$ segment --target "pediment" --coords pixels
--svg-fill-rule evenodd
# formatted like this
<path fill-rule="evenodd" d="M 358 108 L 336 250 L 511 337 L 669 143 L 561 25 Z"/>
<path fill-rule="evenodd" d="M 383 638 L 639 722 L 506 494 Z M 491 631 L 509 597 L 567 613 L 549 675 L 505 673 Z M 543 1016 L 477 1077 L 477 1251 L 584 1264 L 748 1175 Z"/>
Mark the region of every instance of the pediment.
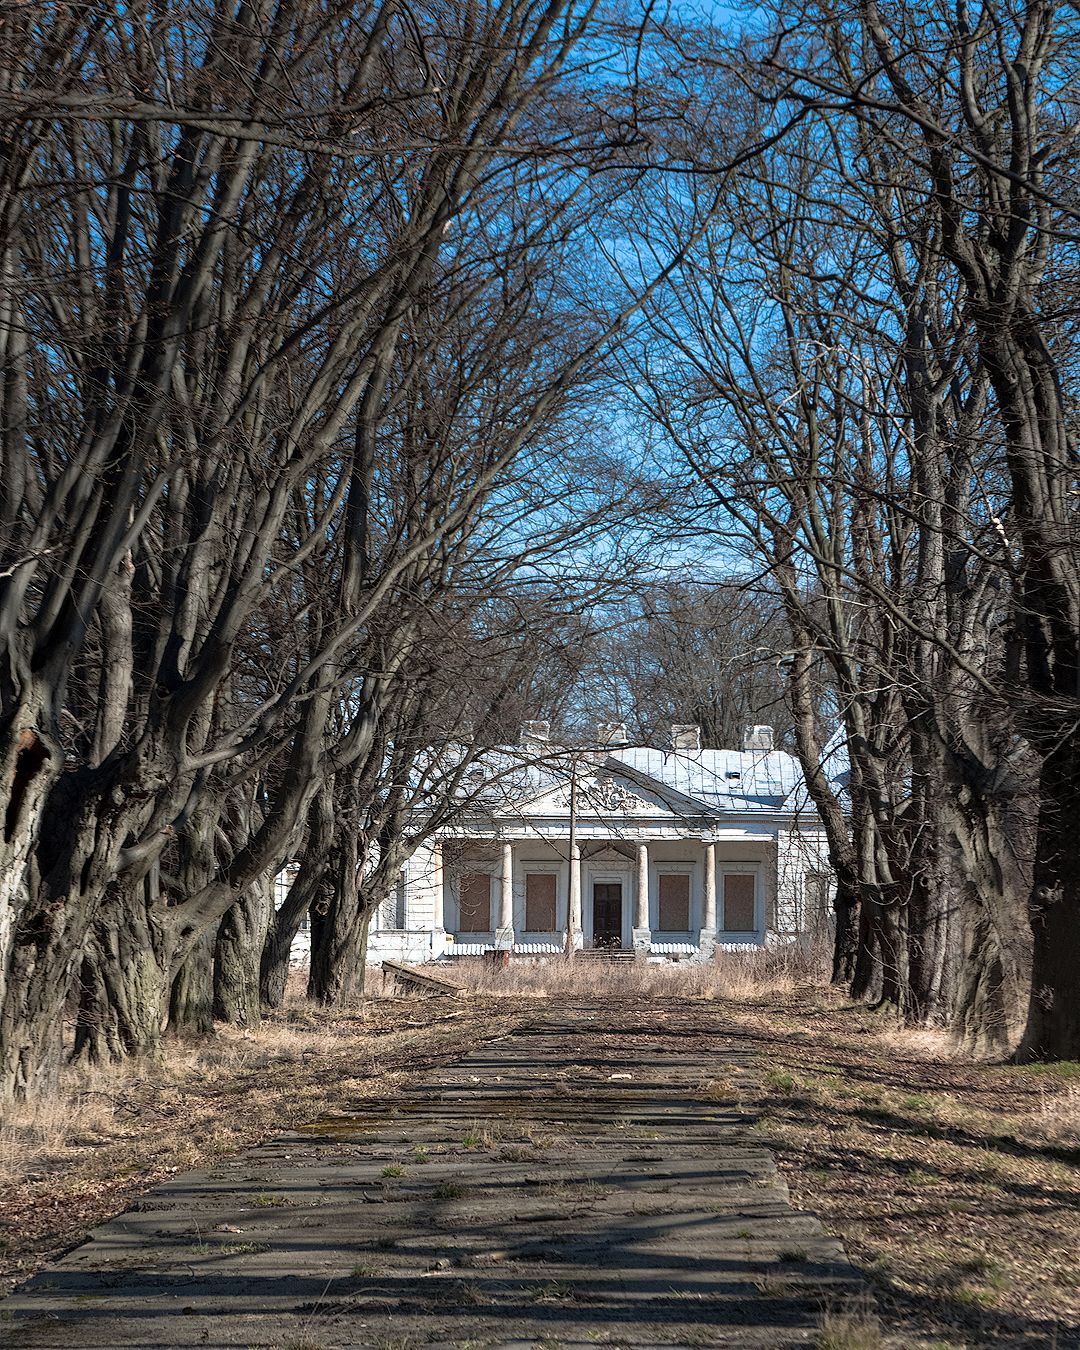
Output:
<path fill-rule="evenodd" d="M 589 852 L 586 860 L 591 865 L 614 867 L 632 867 L 632 861 L 627 855 L 612 847 L 605 847 L 596 852 Z"/>
<path fill-rule="evenodd" d="M 624 771 L 609 761 L 608 765 L 592 767 L 578 779 L 576 786 L 576 807 L 578 816 L 581 820 L 638 817 L 669 817 L 676 820 L 705 813 L 708 808 L 650 780 L 644 775 Z M 568 816 L 571 808 L 570 783 L 568 779 L 545 788 L 535 795 L 512 804 L 514 813 L 530 817 Z"/>
<path fill-rule="evenodd" d="M 663 801 L 632 783 L 623 775 L 606 771 L 602 771 L 579 785 L 578 809 L 589 814 L 602 815 L 613 814 L 617 815 L 652 814 L 669 809 Z"/>

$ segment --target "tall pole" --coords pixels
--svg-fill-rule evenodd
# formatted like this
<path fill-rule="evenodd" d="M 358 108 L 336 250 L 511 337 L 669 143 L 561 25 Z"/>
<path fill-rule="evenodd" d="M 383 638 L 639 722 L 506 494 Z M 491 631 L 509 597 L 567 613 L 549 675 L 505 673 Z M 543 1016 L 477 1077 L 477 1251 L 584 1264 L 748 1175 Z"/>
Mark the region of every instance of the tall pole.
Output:
<path fill-rule="evenodd" d="M 568 851 L 568 901 L 565 952 L 568 957 L 572 957 L 576 949 L 578 939 L 582 931 L 582 910 L 580 852 L 577 840 L 577 799 L 576 758 L 571 757 L 569 834 Z"/>

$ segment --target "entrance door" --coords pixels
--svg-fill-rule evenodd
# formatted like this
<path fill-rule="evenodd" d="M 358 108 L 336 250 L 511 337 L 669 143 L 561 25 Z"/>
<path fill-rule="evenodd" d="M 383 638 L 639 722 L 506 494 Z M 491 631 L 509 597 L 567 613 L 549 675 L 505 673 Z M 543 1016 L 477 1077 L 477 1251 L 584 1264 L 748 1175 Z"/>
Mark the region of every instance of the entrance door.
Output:
<path fill-rule="evenodd" d="M 618 882 L 594 882 L 593 887 L 593 945 L 597 948 L 620 949 L 622 937 L 622 884 Z"/>

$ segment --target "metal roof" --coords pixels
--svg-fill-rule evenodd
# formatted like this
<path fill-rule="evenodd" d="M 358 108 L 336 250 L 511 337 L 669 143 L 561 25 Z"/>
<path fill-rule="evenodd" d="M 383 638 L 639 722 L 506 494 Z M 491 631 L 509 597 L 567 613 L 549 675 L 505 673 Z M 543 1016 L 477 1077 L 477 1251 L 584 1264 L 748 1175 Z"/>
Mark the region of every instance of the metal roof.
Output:
<path fill-rule="evenodd" d="M 617 747 L 608 752 L 608 762 L 616 761 L 666 787 L 714 809 L 735 810 L 779 809 L 803 781 L 799 763 L 794 757 L 782 751 L 752 752 L 721 750 L 679 751 L 640 747 Z"/>
<path fill-rule="evenodd" d="M 530 803 L 567 786 L 574 775 L 582 790 L 578 808 L 586 813 L 597 812 L 597 804 L 591 800 L 590 783 L 623 776 L 628 788 L 649 791 L 663 800 L 665 791 L 672 793 L 671 809 L 687 811 L 689 803 L 697 803 L 708 812 L 804 811 L 811 807 L 798 759 L 783 751 L 681 750 L 620 746 L 600 751 L 552 745 L 498 747 L 477 759 L 473 779 L 466 789 L 476 807 L 496 813 L 528 808 Z M 842 789 L 847 764 L 833 752 L 827 767 L 836 789 Z M 546 814 L 565 815 L 567 802 L 555 802 Z"/>

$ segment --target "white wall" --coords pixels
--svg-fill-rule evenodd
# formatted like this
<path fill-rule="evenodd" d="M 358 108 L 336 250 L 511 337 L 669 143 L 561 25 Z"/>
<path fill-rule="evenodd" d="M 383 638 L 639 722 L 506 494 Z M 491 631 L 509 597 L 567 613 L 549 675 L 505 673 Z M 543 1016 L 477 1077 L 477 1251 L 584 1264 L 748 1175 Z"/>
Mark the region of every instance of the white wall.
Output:
<path fill-rule="evenodd" d="M 777 901 L 774 928 L 780 934 L 794 934 L 807 930 L 810 916 L 807 911 L 807 873 L 830 873 L 827 846 L 824 833 L 820 828 L 800 828 L 796 825 L 781 831 L 778 842 L 777 861 Z M 830 884 L 830 893 L 835 888 Z"/>
<path fill-rule="evenodd" d="M 807 920 L 807 873 L 829 873 L 828 859 L 823 831 L 808 824 L 801 830 L 797 824 L 775 830 L 763 825 L 744 838 L 722 838 L 716 842 L 718 917 L 723 919 L 723 871 L 754 870 L 759 878 L 757 941 L 771 931 L 784 936 L 805 931 Z M 436 844 L 428 842 L 417 849 L 404 870 L 405 930 L 393 929 L 390 905 L 372 926 L 369 936 L 369 957 L 376 961 L 384 959 L 418 962 L 439 958 L 447 948 L 444 926 L 454 926 L 454 862 L 440 868 Z M 695 941 L 701 924 L 704 893 L 704 842 L 699 839 L 648 839 L 650 859 L 650 912 L 655 925 L 657 902 L 657 864 L 690 863 L 694 865 L 691 895 L 691 932 Z M 515 918 L 520 940 L 524 919 L 524 876 L 528 863 L 554 863 L 561 860 L 562 846 L 539 839 L 515 842 Z M 477 841 L 477 851 L 497 873 L 499 864 L 497 843 Z M 559 868 L 558 909 L 560 922 L 565 924 L 565 867 Z M 303 933 L 294 945 L 293 962 L 307 960 L 307 933 Z M 588 917 L 587 889 L 591 871 L 587 858 L 583 867 L 583 907 Z M 632 905 L 634 863 L 628 856 L 628 910 Z M 631 856 L 636 840 L 623 840 Z M 444 893 L 441 907 L 437 902 L 439 889 Z"/>

